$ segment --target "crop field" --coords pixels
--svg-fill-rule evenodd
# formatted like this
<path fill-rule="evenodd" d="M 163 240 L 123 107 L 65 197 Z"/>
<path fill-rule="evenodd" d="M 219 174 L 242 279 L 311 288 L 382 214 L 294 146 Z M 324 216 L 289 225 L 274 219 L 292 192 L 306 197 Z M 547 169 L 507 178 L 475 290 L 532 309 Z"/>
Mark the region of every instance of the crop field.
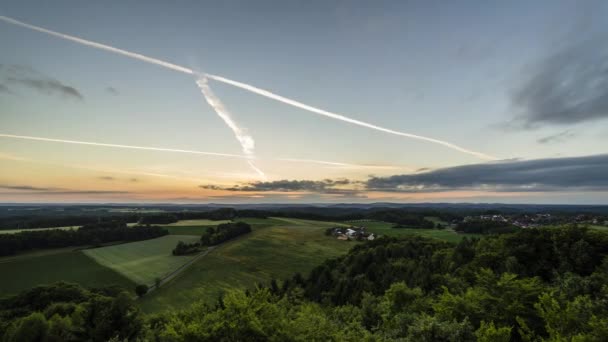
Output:
<path fill-rule="evenodd" d="M 178 235 L 168 235 L 159 238 L 105 247 L 85 250 L 83 252 L 100 264 L 109 268 L 125 276 L 135 283 L 142 284 L 153 285 L 156 278 L 163 278 L 170 273 L 186 263 L 195 257 L 195 255 L 181 256 L 173 256 L 172 252 L 179 240 L 190 244 L 199 241 L 200 236 Z"/>
<path fill-rule="evenodd" d="M 99 264 L 79 251 L 68 249 L 49 250 L 15 256 L 0 258 L 0 273 L 2 277 L 0 284 L 0 297 L 17 293 L 22 290 L 31 288 L 38 285 L 54 283 L 60 281 L 74 282 L 87 287 L 99 287 L 113 285 L 118 285 L 129 290 L 133 289 L 135 285 L 131 280 L 112 270 Z"/>
<path fill-rule="evenodd" d="M 324 235 L 325 229 L 334 223 L 311 224 L 316 221 L 293 220 L 289 223 L 278 218 L 264 219 L 240 219 L 253 225 L 252 233 L 244 235 L 220 245 L 207 255 L 190 266 L 186 272 L 141 300 L 142 308 L 147 312 L 156 312 L 171 308 L 180 308 L 195 301 L 201 300 L 208 303 L 213 303 L 223 291 L 233 288 L 252 288 L 256 282 L 267 284 L 272 278 L 283 279 L 292 276 L 296 271 L 305 274 L 328 258 L 339 256 L 345 253 L 357 243 L 342 241 Z"/>

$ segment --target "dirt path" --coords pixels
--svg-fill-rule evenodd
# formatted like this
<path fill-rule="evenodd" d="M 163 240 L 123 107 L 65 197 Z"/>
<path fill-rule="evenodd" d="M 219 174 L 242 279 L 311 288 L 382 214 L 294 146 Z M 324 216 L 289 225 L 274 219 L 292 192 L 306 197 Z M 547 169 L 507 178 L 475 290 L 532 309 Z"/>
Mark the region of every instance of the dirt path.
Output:
<path fill-rule="evenodd" d="M 191 265 L 205 256 L 218 246 L 210 246 L 204 251 L 200 253 L 195 257 L 175 270 L 164 277 L 160 282 L 160 286 L 162 286 L 170 281 L 176 277 L 184 271 Z M 152 285 L 149 289 L 148 293 L 149 293 L 156 289 L 156 285 Z"/>

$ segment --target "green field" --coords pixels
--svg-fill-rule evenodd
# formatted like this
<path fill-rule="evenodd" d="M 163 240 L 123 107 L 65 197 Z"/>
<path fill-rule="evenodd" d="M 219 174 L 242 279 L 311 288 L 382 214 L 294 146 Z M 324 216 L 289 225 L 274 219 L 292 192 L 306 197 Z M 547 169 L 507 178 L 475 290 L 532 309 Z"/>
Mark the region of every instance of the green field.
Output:
<path fill-rule="evenodd" d="M 153 285 L 156 278 L 163 278 L 168 274 L 186 263 L 195 257 L 195 255 L 181 256 L 173 256 L 172 251 L 175 247 L 178 241 L 182 241 L 190 243 L 199 241 L 200 236 L 176 235 L 168 235 L 159 238 L 105 247 L 85 250 L 83 252 L 100 264 L 110 268 L 139 284 Z"/>
<path fill-rule="evenodd" d="M 451 242 L 458 242 L 465 237 L 480 237 L 480 234 L 463 234 L 457 233 L 451 229 L 445 229 L 441 230 L 435 229 L 402 228 L 392 228 L 394 224 L 380 221 L 369 221 L 367 222 L 361 222 L 360 225 L 365 226 L 369 232 L 379 235 L 394 236 L 396 237 L 411 234 L 434 238 Z"/>
<path fill-rule="evenodd" d="M 135 285 L 132 281 L 114 271 L 99 264 L 79 251 L 74 251 L 70 249 L 59 249 L 57 250 L 49 250 L 9 257 L 0 258 L 0 273 L 2 277 L 0 284 L 0 297 L 18 292 L 38 285 L 64 281 L 78 283 L 87 287 L 99 287 L 111 285 L 118 285 L 129 290 L 133 289 Z"/>
<path fill-rule="evenodd" d="M 141 305 L 146 312 L 156 312 L 171 308 L 180 308 L 195 301 L 202 300 L 208 303 L 215 301 L 223 291 L 233 288 L 252 288 L 256 282 L 267 283 L 273 278 L 280 279 L 291 277 L 296 271 L 305 274 L 328 258 L 343 254 L 357 243 L 342 241 L 324 235 L 325 228 L 334 223 L 310 224 L 315 221 L 299 220 L 292 220 L 288 223 L 277 218 L 263 219 L 240 219 L 253 225 L 252 233 L 244 235 L 221 245 L 188 268 L 188 270 L 158 290 L 142 298 Z"/>

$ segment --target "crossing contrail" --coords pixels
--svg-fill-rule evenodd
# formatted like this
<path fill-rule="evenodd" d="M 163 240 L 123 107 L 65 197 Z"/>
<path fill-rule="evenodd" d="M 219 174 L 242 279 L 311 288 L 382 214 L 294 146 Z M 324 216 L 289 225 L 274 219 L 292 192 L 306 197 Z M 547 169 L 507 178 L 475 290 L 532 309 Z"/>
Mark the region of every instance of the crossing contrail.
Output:
<path fill-rule="evenodd" d="M 441 140 L 419 135 L 397 131 L 372 124 L 318 108 L 278 95 L 266 90 L 244 83 L 236 81 L 216 75 L 208 74 L 204 74 L 210 79 L 237 87 L 262 96 L 314 113 L 352 124 L 399 136 L 425 141 L 441 145 L 448 148 L 486 160 L 496 160 L 499 158 L 464 148 L 446 141 Z M 4 16 L 0 16 L 0 20 L 9 23 L 71 41 L 92 47 L 112 52 L 164 67 L 172 70 L 193 75 L 197 75 L 194 71 L 188 68 L 164 61 L 121 49 L 69 35 L 50 30 L 20 21 Z"/>
<path fill-rule="evenodd" d="M 202 93 L 206 101 L 233 132 L 235 136 L 241 145 L 244 155 L 251 158 L 254 158 L 254 150 L 255 144 L 254 139 L 241 128 L 238 125 L 233 118 L 231 114 L 218 97 L 212 91 L 207 82 L 207 77 L 201 76 L 196 82 Z M 254 164 L 252 160 L 248 160 L 249 165 L 261 178 L 266 179 L 266 175 Z"/>

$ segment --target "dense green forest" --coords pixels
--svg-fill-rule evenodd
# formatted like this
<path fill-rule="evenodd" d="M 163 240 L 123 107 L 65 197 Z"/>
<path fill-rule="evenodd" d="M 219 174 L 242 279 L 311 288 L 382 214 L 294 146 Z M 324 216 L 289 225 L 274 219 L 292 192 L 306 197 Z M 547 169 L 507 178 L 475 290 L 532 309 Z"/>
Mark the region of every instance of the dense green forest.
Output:
<path fill-rule="evenodd" d="M 301 341 L 320 340 L 375 341 L 392 340 L 417 341 L 608 341 L 608 233 L 573 226 L 557 229 L 526 229 L 510 234 L 492 235 L 479 239 L 463 239 L 458 245 L 415 236 L 399 238 L 382 238 L 354 246 L 346 256 L 325 261 L 306 276 L 296 274 L 290 278 L 259 285 L 252 291 L 229 291 L 213 305 L 194 304 L 185 310 L 145 316 L 139 312 L 130 295 L 115 289 L 86 290 L 74 285 L 62 284 L 36 288 L 0 301 L 0 327 L 5 341 L 135 340 L 150 341 Z"/>

